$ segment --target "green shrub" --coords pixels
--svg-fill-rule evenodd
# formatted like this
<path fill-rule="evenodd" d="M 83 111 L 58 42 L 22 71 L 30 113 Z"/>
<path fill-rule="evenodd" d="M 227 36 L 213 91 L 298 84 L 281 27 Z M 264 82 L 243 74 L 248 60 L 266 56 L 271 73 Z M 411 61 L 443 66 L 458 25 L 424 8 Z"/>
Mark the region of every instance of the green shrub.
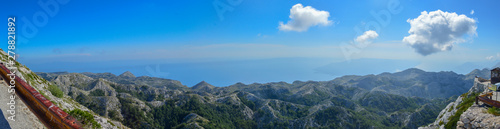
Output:
<path fill-rule="evenodd" d="M 109 110 L 108 112 L 108 116 L 110 119 L 119 120 L 119 115 L 118 117 L 119 112 L 115 110 Z"/>
<path fill-rule="evenodd" d="M 252 110 L 256 110 L 256 107 L 254 102 L 247 99 L 245 98 L 247 97 L 242 96 L 238 96 L 238 97 L 241 101 L 241 102 Z M 206 99 L 208 100 L 208 96 Z"/>
<path fill-rule="evenodd" d="M 440 126 L 444 124 L 443 120 L 442 122 L 441 120 L 439 123 Z"/>
<path fill-rule="evenodd" d="M 63 93 L 61 89 L 58 89 L 60 88 L 54 85 L 49 85 L 48 88 L 49 91 L 55 96 L 59 98 L 62 98 L 64 93 Z"/>
<path fill-rule="evenodd" d="M 80 121 L 81 121 L 84 126 L 93 126 L 95 128 L 101 128 L 101 125 L 94 120 L 94 116 L 88 112 L 83 111 L 79 109 L 75 109 L 71 111 L 70 110 L 69 114 L 74 117 Z"/>

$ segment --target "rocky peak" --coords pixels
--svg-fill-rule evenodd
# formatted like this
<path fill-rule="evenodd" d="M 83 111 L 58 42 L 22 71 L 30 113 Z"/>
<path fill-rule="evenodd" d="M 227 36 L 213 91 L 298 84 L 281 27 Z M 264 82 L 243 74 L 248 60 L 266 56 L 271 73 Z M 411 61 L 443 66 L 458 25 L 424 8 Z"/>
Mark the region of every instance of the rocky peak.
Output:
<path fill-rule="evenodd" d="M 490 78 L 490 69 L 485 68 L 483 69 L 475 69 L 469 73 L 465 75 L 469 78 L 472 78 L 476 76 L 478 77 L 485 78 L 485 79 Z"/>
<path fill-rule="evenodd" d="M 204 81 L 201 81 L 201 82 L 193 86 L 192 89 L 197 90 L 204 90 L 206 91 L 211 90 L 216 87 Z"/>
<path fill-rule="evenodd" d="M 125 72 L 118 76 L 118 77 L 125 78 L 136 78 L 136 76 L 129 71 L 127 71 Z"/>

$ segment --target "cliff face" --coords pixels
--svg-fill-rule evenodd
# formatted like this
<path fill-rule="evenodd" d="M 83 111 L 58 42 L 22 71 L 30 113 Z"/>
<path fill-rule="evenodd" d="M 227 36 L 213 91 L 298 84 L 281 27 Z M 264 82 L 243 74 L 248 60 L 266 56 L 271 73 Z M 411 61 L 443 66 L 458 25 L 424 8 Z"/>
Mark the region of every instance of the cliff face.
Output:
<path fill-rule="evenodd" d="M 452 125 L 458 128 L 500 128 L 500 116 L 495 116 L 486 112 L 489 107 L 480 102 L 479 104 L 475 104 L 474 98 L 478 95 L 486 93 L 490 83 L 483 79 L 475 78 L 472 86 L 469 91 L 458 97 L 455 101 L 448 104 L 445 109 L 440 112 L 438 118 L 436 118 L 436 121 L 425 127 L 421 127 L 418 129 L 434 129 L 438 128 L 443 129 L 448 125 Z M 454 118 L 459 120 L 458 120 L 453 121 Z M 467 106 L 469 103 L 470 107 Z M 453 122 L 455 123 L 449 123 Z"/>

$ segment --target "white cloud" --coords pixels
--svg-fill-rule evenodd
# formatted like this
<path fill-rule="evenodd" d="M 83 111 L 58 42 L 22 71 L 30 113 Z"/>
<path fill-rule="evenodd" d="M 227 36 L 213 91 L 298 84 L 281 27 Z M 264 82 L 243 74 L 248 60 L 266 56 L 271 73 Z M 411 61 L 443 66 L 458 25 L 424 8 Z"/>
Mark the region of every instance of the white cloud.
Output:
<path fill-rule="evenodd" d="M 403 41 L 411 46 L 418 53 L 425 56 L 438 52 L 451 50 L 454 44 L 459 43 L 465 41 L 464 36 L 468 34 L 469 36 L 476 35 L 476 30 L 477 28 L 475 20 L 464 15 L 458 15 L 455 13 L 444 12 L 440 10 L 430 12 L 422 11 L 420 16 L 414 19 L 408 19 L 407 21 L 412 26 L 408 32 L 411 35 L 404 37 Z"/>
<path fill-rule="evenodd" d="M 471 10 L 470 14 L 473 15 L 475 13 L 474 10 Z"/>
<path fill-rule="evenodd" d="M 328 20 L 329 14 L 329 12 L 325 11 L 320 11 L 310 6 L 303 7 L 303 5 L 299 3 L 299 4 L 294 5 L 290 10 L 290 14 L 289 16 L 290 20 L 285 24 L 284 23 L 280 21 L 279 29 L 283 31 L 295 31 L 299 32 L 308 30 L 308 28 L 313 26 L 320 25 L 330 25 L 332 21 Z"/>
<path fill-rule="evenodd" d="M 489 56 L 485 58 L 488 60 L 491 60 L 495 57 L 493 56 Z"/>
<path fill-rule="evenodd" d="M 487 60 L 495 60 L 500 59 L 500 53 L 497 53 L 495 57 L 495 55 L 489 56 L 486 57 Z"/>
<path fill-rule="evenodd" d="M 364 32 L 363 35 L 359 36 L 356 38 L 356 42 L 361 43 L 366 43 L 364 42 L 370 41 L 378 37 L 378 35 L 375 31 L 371 30 Z"/>

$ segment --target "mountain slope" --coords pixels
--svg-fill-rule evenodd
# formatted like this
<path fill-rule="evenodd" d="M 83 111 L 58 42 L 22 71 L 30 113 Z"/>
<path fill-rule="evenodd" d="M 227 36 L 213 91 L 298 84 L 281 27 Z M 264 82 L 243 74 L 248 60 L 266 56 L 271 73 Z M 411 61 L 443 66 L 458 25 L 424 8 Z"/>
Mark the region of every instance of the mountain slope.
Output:
<path fill-rule="evenodd" d="M 33 72 L 27 67 L 16 61 L 14 61 L 18 71 L 16 75 L 28 83 L 36 90 L 46 98 L 56 105 L 60 108 L 64 110 L 71 115 L 75 116 L 76 115 L 89 115 L 94 117 L 87 119 L 80 119 L 84 125 L 82 125 L 86 128 L 127 128 L 117 121 L 107 119 L 96 114 L 84 106 L 80 104 L 73 99 L 69 96 L 62 93 L 61 89 L 52 82 L 46 80 L 41 77 L 52 78 L 54 77 L 46 74 L 39 76 Z M 8 56 L 4 51 L 0 49 L 1 62 L 5 64 L 7 60 Z M 65 75 L 70 73 L 54 73 L 50 75 L 58 74 Z M 79 114 L 74 112 L 75 110 L 84 111 Z M 75 80 L 70 80 L 66 83 L 71 83 Z M 72 79 L 81 79 L 83 78 L 78 77 Z M 22 109 L 27 111 L 27 108 Z M 78 116 L 74 118 L 79 118 Z"/>

